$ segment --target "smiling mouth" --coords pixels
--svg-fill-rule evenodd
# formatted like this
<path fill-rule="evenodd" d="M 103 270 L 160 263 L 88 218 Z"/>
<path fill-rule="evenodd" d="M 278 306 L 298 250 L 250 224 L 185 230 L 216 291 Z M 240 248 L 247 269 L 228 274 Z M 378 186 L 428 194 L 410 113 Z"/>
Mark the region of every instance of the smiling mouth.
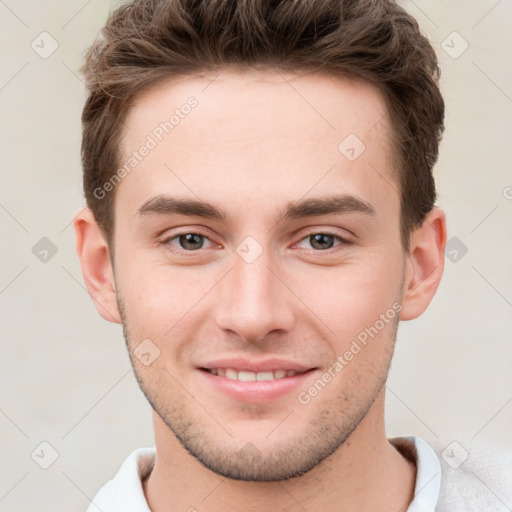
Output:
<path fill-rule="evenodd" d="M 257 372 L 237 370 L 232 368 L 201 368 L 199 369 L 211 374 L 231 380 L 235 380 L 243 382 L 270 381 L 277 380 L 304 374 L 314 370 L 314 368 L 305 371 L 287 370 L 280 369 L 274 370 Z"/>

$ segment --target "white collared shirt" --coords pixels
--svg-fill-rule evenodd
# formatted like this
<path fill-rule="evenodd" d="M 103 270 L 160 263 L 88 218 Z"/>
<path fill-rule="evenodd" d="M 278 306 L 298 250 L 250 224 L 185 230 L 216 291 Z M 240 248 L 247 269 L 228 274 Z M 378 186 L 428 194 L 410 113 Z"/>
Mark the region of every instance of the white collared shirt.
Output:
<path fill-rule="evenodd" d="M 116 475 L 101 488 L 89 505 L 87 512 L 151 512 L 145 498 L 142 486 L 142 480 L 152 469 L 155 458 L 155 447 L 139 448 L 132 452 L 123 463 Z M 441 480 L 441 466 L 439 458 L 433 449 L 422 438 L 411 436 L 393 439 L 408 444 L 416 451 L 417 473 L 415 487 L 415 496 L 406 512 L 435 512 L 439 497 Z"/>

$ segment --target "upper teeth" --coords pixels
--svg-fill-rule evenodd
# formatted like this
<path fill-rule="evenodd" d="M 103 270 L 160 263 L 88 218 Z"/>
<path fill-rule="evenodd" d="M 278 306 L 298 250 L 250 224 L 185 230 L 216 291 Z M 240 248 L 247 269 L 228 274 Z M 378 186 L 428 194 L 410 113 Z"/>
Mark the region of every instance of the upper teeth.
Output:
<path fill-rule="evenodd" d="M 294 370 L 278 370 L 258 372 L 244 371 L 239 371 L 229 368 L 219 368 L 217 369 L 208 369 L 212 374 L 224 377 L 232 380 L 247 381 L 266 381 L 294 376 L 297 372 Z"/>

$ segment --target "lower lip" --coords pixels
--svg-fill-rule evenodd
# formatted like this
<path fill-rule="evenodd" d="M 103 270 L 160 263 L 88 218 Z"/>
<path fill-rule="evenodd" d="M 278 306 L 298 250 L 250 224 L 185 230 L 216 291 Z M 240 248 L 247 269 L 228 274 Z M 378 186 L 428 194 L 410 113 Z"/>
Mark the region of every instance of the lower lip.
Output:
<path fill-rule="evenodd" d="M 289 377 L 267 381 L 250 381 L 248 382 L 230 379 L 212 374 L 206 371 L 198 370 L 209 383 L 216 389 L 224 393 L 238 401 L 254 403 L 263 403 L 289 393 L 296 389 L 314 374 L 318 370 L 311 370 Z"/>

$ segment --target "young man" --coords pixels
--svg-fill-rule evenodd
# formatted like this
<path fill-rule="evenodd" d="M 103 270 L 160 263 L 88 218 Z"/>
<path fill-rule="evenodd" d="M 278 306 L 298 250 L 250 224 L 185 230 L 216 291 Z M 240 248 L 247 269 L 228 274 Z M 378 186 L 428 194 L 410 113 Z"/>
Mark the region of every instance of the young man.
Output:
<path fill-rule="evenodd" d="M 443 128 L 444 105 L 438 86 L 439 72 L 435 53 L 413 18 L 391 0 L 234 0 L 136 0 L 115 10 L 87 56 L 85 70 L 89 94 L 83 113 L 83 164 L 87 208 L 75 221 L 77 249 L 86 285 L 99 313 L 108 321 L 122 323 L 134 373 L 153 410 L 156 449 L 137 449 L 92 501 L 89 511 L 318 511 L 397 512 L 485 510 L 484 502 L 461 496 L 432 448 L 419 437 L 387 439 L 384 427 L 385 386 L 399 321 L 414 319 L 426 310 L 442 277 L 446 229 L 445 214 L 434 206 L 436 195 L 432 173 Z"/>

